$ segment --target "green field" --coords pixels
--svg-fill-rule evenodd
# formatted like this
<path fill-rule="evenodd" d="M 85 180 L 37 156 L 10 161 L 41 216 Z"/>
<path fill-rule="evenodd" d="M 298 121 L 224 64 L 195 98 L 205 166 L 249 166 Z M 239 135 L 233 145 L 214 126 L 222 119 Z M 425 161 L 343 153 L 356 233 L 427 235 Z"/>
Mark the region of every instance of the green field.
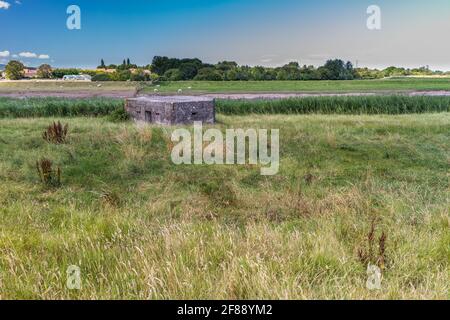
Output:
<path fill-rule="evenodd" d="M 263 178 L 257 166 L 175 166 L 169 158 L 168 128 L 135 125 L 130 122 L 112 123 L 104 118 L 63 118 L 69 125 L 69 135 L 66 144 L 54 145 L 42 140 L 43 130 L 57 118 L 21 119 L 0 119 L 0 298 L 77 299 L 306 299 L 382 299 L 449 299 L 450 228 L 449 171 L 450 147 L 450 112 L 435 114 L 407 115 L 287 115 L 218 116 L 217 128 L 280 128 L 281 164 L 279 175 Z M 367 264 L 359 253 L 369 251 L 368 237 L 373 224 L 375 231 L 373 250 L 375 256 L 380 255 L 378 247 L 382 233 L 386 234 L 382 288 L 378 291 L 366 290 Z M 44 157 L 50 158 L 62 170 L 60 187 L 42 186 L 37 175 L 36 161 Z M 81 267 L 82 289 L 70 292 L 66 286 L 66 270 L 71 264 Z"/>
<path fill-rule="evenodd" d="M 300 92 L 311 93 L 333 93 L 356 92 L 381 92 L 386 91 L 390 92 L 395 91 L 399 92 L 412 91 L 432 91 L 443 90 L 450 91 L 450 78 L 406 78 L 402 79 L 372 80 L 336 81 L 276 81 L 220 82 L 196 81 L 169 82 L 160 84 L 156 89 L 162 93 L 175 93 L 181 88 L 184 94 L 219 93 L 255 93 L 259 92 L 276 93 L 296 93 Z M 150 86 L 142 92 L 154 93 L 155 86 Z"/>
<path fill-rule="evenodd" d="M 396 79 L 375 80 L 331 81 L 253 81 L 243 82 L 239 81 L 233 82 L 188 81 L 174 82 L 165 82 L 153 85 L 128 82 L 105 82 L 97 83 L 52 81 L 40 82 L 32 81 L 10 82 L 0 82 L 0 93 L 31 92 L 99 92 L 127 92 L 134 93 L 136 88 L 139 88 L 141 93 L 155 94 L 155 89 L 164 94 L 177 93 L 179 89 L 183 89 L 183 94 L 224 93 L 303 93 L 323 93 L 368 92 L 399 92 L 422 91 L 450 91 L 450 78 L 394 78 Z"/>
<path fill-rule="evenodd" d="M 104 91 L 113 92 L 118 91 L 123 92 L 130 91 L 128 92 L 135 92 L 137 84 L 130 82 L 104 82 L 100 83 L 90 82 L 77 82 L 55 81 L 17 81 L 13 82 L 0 82 L 0 93 L 33 92 L 100 92 L 106 92 Z"/>

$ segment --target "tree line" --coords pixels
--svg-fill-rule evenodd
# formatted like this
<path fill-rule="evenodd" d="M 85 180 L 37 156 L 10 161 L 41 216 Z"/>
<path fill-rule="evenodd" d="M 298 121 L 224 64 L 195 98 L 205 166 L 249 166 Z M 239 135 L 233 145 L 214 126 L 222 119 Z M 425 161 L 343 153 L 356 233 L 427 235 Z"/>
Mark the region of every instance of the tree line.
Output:
<path fill-rule="evenodd" d="M 200 81 L 204 80 L 211 81 L 262 81 L 285 80 L 343 80 L 366 79 L 379 79 L 388 77 L 403 76 L 412 76 L 439 75 L 444 73 L 440 71 L 432 71 L 427 67 L 423 67 L 414 69 L 410 69 L 395 67 L 390 67 L 382 70 L 365 68 L 355 68 L 351 62 L 338 59 L 328 60 L 323 66 L 317 67 L 310 65 L 301 65 L 297 62 L 291 62 L 283 66 L 274 68 L 259 66 L 241 66 L 237 63 L 233 61 L 223 61 L 216 64 L 215 65 L 204 63 L 199 59 L 180 59 L 157 56 L 154 58 L 150 67 L 152 71 L 157 74 L 160 80 L 165 81 L 196 80 Z"/>
<path fill-rule="evenodd" d="M 274 68 L 261 66 L 252 66 L 240 65 L 233 61 L 224 61 L 214 64 L 204 63 L 199 58 L 187 59 L 172 58 L 161 56 L 155 56 L 151 64 L 144 66 L 139 66 L 131 62 L 129 58 L 123 60 L 123 64 L 117 65 L 112 64 L 108 65 L 102 60 L 96 70 L 83 70 L 74 68 L 64 69 L 54 69 L 48 64 L 41 65 L 36 73 L 38 78 L 48 79 L 52 78 L 59 79 L 66 75 L 72 75 L 87 74 L 91 76 L 93 81 L 184 81 L 188 80 L 205 81 L 264 81 L 287 80 L 343 80 L 366 79 L 379 79 L 388 77 L 438 75 L 445 74 L 440 71 L 433 71 L 426 67 L 410 69 L 395 67 L 389 67 L 383 70 L 364 68 L 355 68 L 351 62 L 338 59 L 328 60 L 323 66 L 317 67 L 310 65 L 302 65 L 297 62 L 291 62 L 283 66 Z M 15 80 L 23 78 L 24 65 L 18 61 L 10 61 L 5 68 L 7 78 Z"/>

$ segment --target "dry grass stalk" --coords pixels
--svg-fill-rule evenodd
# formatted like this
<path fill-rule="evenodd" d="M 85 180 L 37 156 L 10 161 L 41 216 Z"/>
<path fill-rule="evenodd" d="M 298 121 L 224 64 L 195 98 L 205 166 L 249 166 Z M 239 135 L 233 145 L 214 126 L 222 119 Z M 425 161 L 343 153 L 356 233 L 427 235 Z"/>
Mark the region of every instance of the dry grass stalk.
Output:
<path fill-rule="evenodd" d="M 44 158 L 36 162 L 36 166 L 39 177 L 42 183 L 48 186 L 52 186 L 56 187 L 61 185 L 61 169 L 58 167 L 55 171 L 53 168 L 53 164 L 51 160 L 47 159 Z"/>
<path fill-rule="evenodd" d="M 66 142 L 68 131 L 68 124 L 63 125 L 58 121 L 57 123 L 55 122 L 46 129 L 43 134 L 43 139 L 47 141 L 48 142 L 58 144 L 62 144 Z"/>

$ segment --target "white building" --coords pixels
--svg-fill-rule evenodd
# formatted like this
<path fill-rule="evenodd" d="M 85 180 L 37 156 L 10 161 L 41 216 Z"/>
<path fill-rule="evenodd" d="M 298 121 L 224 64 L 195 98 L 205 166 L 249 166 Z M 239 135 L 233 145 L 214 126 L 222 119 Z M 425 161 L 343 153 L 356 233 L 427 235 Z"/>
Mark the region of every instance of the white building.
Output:
<path fill-rule="evenodd" d="M 63 78 L 64 81 L 92 81 L 92 77 L 88 75 L 65 75 Z"/>

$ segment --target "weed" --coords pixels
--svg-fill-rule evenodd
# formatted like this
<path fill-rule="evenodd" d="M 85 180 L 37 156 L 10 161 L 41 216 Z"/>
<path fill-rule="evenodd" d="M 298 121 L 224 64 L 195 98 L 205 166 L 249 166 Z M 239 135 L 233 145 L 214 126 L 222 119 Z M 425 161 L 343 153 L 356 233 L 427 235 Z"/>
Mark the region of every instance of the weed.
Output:
<path fill-rule="evenodd" d="M 55 122 L 51 125 L 47 127 L 43 134 L 43 139 L 48 142 L 56 144 L 62 144 L 66 142 L 68 131 L 69 126 L 70 125 L 66 124 L 63 126 L 59 120 L 57 123 Z"/>
<path fill-rule="evenodd" d="M 387 236 L 384 230 L 381 234 L 380 237 L 376 238 L 376 231 L 377 219 L 373 218 L 371 223 L 371 227 L 369 232 L 367 235 L 367 248 L 361 247 L 358 250 L 358 256 L 361 263 L 365 266 L 372 264 L 377 265 L 381 270 L 385 269 L 386 265 L 386 246 Z M 378 242 L 378 253 L 375 249 L 376 242 Z"/>
<path fill-rule="evenodd" d="M 38 160 L 36 163 L 37 172 L 41 182 L 47 186 L 54 187 L 59 187 L 61 184 L 61 170 L 59 166 L 55 171 L 53 168 L 53 164 L 51 160 L 44 158 L 45 159 Z"/>

